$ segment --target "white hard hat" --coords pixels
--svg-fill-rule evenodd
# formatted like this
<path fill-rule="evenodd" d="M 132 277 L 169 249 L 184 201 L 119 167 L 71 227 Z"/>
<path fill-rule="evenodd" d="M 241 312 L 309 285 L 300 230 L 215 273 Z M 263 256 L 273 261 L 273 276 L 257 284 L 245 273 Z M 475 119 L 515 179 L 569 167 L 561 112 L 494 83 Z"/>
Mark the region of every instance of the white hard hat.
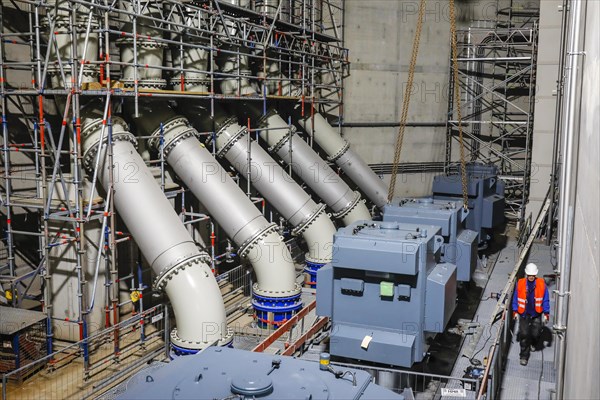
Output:
<path fill-rule="evenodd" d="M 526 265 L 525 270 L 525 274 L 528 275 L 537 275 L 538 273 L 538 269 L 537 265 L 533 263 L 530 263 Z"/>

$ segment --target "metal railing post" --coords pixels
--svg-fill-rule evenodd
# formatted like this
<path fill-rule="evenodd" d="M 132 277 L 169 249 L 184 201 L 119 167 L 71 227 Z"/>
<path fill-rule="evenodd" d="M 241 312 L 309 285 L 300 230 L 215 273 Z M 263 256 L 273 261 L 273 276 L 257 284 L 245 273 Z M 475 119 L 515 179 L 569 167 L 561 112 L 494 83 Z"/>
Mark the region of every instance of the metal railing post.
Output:
<path fill-rule="evenodd" d="M 164 319 L 164 335 L 165 353 L 165 357 L 170 360 L 170 326 L 169 313 L 169 309 L 167 305 L 163 305 Z"/>

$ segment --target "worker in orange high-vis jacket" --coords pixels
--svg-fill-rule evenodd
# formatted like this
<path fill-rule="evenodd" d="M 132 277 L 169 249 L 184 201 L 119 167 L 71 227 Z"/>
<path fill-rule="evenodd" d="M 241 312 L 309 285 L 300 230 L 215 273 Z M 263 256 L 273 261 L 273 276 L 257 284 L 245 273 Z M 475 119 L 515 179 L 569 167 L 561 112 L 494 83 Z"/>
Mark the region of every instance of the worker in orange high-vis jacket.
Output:
<path fill-rule="evenodd" d="M 520 365 L 527 365 L 530 354 L 531 348 L 536 345 L 542 329 L 542 324 L 546 324 L 549 319 L 550 306 L 548 289 L 543 278 L 537 278 L 538 268 L 534 263 L 528 263 L 525 269 L 526 277 L 518 280 L 514 293 L 512 305 L 514 319 L 519 319 L 519 332 L 518 337 L 520 341 Z"/>

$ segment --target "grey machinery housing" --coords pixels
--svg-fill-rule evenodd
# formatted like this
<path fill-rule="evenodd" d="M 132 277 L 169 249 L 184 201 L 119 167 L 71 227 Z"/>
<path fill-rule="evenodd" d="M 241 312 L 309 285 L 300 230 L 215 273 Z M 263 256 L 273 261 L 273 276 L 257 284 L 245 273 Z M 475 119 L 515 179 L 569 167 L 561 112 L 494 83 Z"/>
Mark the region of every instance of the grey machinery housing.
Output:
<path fill-rule="evenodd" d="M 427 224 L 440 226 L 444 242 L 441 249 L 441 261 L 457 265 L 457 280 L 463 282 L 469 282 L 477 264 L 477 250 L 479 239 L 476 231 L 464 228 L 465 221 L 471 213 L 464 209 L 461 202 L 453 200 L 435 200 L 431 198 L 409 198 L 405 199 L 395 199 L 389 204 L 385 205 L 383 213 L 383 221 L 419 224 Z"/>
<path fill-rule="evenodd" d="M 455 308 L 457 282 L 456 265 L 440 261 L 440 253 L 444 240 L 441 227 L 435 225 L 388 222 L 360 221 L 339 230 L 334 237 L 333 261 L 318 271 L 317 304 L 317 314 L 331 318 L 330 351 L 332 355 L 410 368 L 414 363 L 422 361 L 428 349 L 427 339 L 444 330 Z"/>
<path fill-rule="evenodd" d="M 478 232 L 480 243 L 491 239 L 486 231 L 501 225 L 504 221 L 505 200 L 504 195 L 505 184 L 498 177 L 498 171 L 495 166 L 476 163 L 466 164 L 467 189 L 469 214 L 466 219 L 466 228 Z M 460 172 L 444 176 L 435 176 L 432 187 L 433 198 L 437 200 L 462 200 L 462 180 Z"/>
<path fill-rule="evenodd" d="M 345 368 L 339 371 L 322 369 L 318 362 L 228 348 L 211 347 L 198 354 L 178 358 L 167 364 L 158 364 L 145 369 L 136 374 L 125 384 L 115 389 L 109 398 L 126 399 L 162 400 L 171 399 L 309 399 L 317 400 L 321 399 L 405 400 L 404 396 L 374 384 L 371 375 L 365 371 Z"/>

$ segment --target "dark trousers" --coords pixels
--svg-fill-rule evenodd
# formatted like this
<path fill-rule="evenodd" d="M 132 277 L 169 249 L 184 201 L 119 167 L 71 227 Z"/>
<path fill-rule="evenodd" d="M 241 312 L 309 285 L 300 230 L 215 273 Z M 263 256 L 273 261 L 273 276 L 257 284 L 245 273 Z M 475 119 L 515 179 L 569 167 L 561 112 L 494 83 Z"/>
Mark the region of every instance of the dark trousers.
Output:
<path fill-rule="evenodd" d="M 541 315 L 534 317 L 519 315 L 519 328 L 518 339 L 520 342 L 520 359 L 524 359 L 528 360 L 530 355 L 530 346 L 536 346 L 542 327 L 542 320 Z"/>

